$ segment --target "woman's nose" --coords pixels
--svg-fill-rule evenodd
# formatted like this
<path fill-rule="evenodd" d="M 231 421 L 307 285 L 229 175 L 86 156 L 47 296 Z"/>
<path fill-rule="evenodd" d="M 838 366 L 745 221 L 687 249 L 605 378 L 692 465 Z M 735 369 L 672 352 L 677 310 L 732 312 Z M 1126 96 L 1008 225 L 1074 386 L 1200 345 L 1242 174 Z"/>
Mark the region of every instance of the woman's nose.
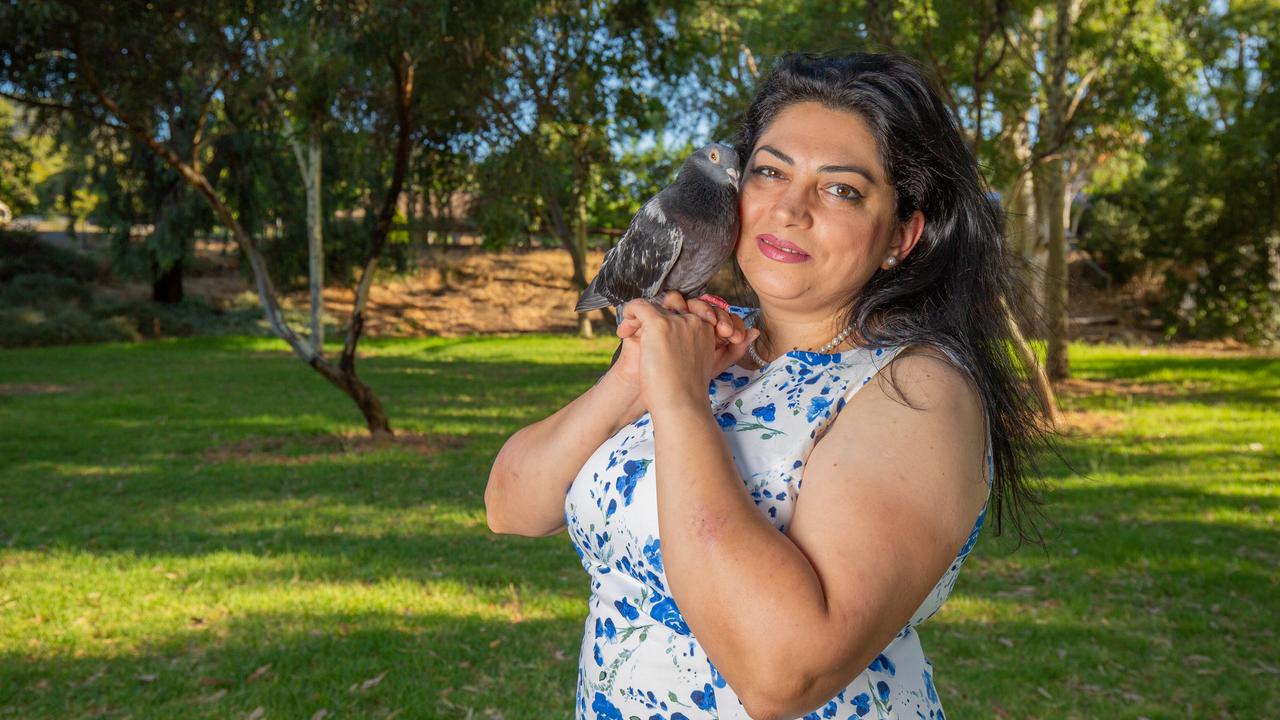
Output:
<path fill-rule="evenodd" d="M 811 198 L 807 188 L 798 183 L 790 182 L 783 191 L 777 195 L 772 211 L 775 218 L 784 225 L 797 226 L 807 226 L 811 219 L 811 210 L 809 206 Z"/>

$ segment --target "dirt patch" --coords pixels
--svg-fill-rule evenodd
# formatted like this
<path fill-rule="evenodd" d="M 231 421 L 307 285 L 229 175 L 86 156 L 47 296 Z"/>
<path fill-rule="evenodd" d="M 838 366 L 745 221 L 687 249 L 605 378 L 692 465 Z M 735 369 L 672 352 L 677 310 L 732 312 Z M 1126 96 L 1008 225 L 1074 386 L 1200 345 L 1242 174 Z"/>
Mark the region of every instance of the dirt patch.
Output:
<path fill-rule="evenodd" d="M 1078 398 L 1100 395 L 1123 395 L 1167 399 L 1180 398 L 1190 393 L 1207 391 L 1210 386 L 1205 383 L 1162 383 L 1158 382 L 1146 383 L 1136 383 L 1123 380 L 1107 379 L 1102 380 L 1077 378 L 1071 378 L 1054 384 L 1055 389 L 1060 396 Z"/>
<path fill-rule="evenodd" d="M 0 383 L 0 397 L 5 397 L 29 395 L 71 392 L 74 388 L 65 385 L 34 383 Z"/>
<path fill-rule="evenodd" d="M 1059 431 L 1065 435 L 1073 437 L 1097 437 L 1113 435 L 1125 429 L 1129 423 L 1123 414 L 1103 411 L 1063 411 Z"/>
<path fill-rule="evenodd" d="M 220 463 L 232 461 L 249 461 L 260 464 L 287 465 L 304 465 L 331 460 L 347 455 L 363 453 L 391 448 L 403 449 L 424 456 L 462 447 L 469 439 L 459 436 L 408 432 L 400 431 L 391 440 L 377 440 L 365 432 L 318 435 L 304 437 L 256 436 L 206 450 L 202 456 L 206 463 Z"/>

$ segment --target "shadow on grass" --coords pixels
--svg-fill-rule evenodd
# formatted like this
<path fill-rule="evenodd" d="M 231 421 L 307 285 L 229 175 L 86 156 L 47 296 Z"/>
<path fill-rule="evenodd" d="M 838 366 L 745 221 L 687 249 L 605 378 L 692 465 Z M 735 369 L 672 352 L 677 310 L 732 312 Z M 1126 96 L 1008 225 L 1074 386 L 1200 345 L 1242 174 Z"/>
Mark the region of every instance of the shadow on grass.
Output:
<path fill-rule="evenodd" d="M 110 650 L 103 656 L 72 656 L 49 651 L 0 655 L 0 717 L 217 717 L 244 717 L 259 705 L 269 710 L 267 717 L 309 718 L 323 708 L 333 717 L 457 718 L 500 714 L 508 718 L 571 717 L 581 625 L 579 620 L 524 619 L 520 621 L 420 612 L 408 606 L 397 613 L 254 613 L 224 618 L 203 629 L 185 631 L 135 649 Z"/>

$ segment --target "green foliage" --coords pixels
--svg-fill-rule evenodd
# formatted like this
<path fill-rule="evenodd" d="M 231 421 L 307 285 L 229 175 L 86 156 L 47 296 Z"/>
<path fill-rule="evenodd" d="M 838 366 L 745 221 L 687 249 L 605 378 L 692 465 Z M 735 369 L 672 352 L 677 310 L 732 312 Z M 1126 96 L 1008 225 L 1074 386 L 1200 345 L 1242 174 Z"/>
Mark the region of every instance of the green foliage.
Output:
<path fill-rule="evenodd" d="M 34 307 L 0 307 L 0 347 L 7 348 L 139 340 L 142 336 L 127 319 L 119 317 L 100 318 L 75 305 L 61 305 L 47 310 Z"/>
<path fill-rule="evenodd" d="M 326 281 L 348 286 L 354 285 L 368 258 L 372 222 L 366 219 L 348 218 L 329 218 L 324 224 L 325 275 Z M 282 290 L 299 290 L 308 287 L 309 261 L 304 222 L 300 214 L 283 223 L 284 233 L 262 240 L 261 247 L 273 279 Z M 413 249 L 407 240 L 407 232 L 401 231 L 403 242 L 386 242 L 380 260 L 381 265 L 396 272 L 407 272 L 412 266 Z M 248 269 L 242 268 L 247 275 Z"/>
<path fill-rule="evenodd" d="M 1280 7 L 1244 4 L 1225 14 L 1207 14 L 1197 20 L 1196 49 L 1211 85 L 1204 94 L 1181 98 L 1161 110 L 1144 151 L 1144 168 L 1097 203 L 1081 243 L 1122 275 L 1144 266 L 1160 272 L 1165 278 L 1160 305 L 1171 334 L 1188 337 L 1234 337 L 1259 344 L 1280 340 Z"/>
<path fill-rule="evenodd" d="M 34 160 L 34 154 L 30 141 L 16 136 L 17 131 L 13 109 L 7 100 L 0 98 L 0 201 L 7 205 L 15 216 L 24 212 L 35 204 L 36 198 L 32 189 L 32 167 Z"/>
<path fill-rule="evenodd" d="M 34 233 L 0 230 L 0 283 L 7 283 L 20 275 L 50 274 L 65 277 L 80 283 L 88 283 L 99 276 L 99 269 L 92 260 L 81 254 L 40 241 Z"/>

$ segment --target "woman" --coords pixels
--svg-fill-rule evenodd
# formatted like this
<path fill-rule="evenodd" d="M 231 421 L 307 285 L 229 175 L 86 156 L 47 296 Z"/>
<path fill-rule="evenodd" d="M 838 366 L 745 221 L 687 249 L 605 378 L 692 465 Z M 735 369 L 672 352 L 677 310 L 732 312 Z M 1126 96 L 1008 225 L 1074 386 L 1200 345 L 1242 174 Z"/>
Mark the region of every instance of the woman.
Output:
<path fill-rule="evenodd" d="M 670 294 L 661 309 L 643 301 L 627 304 L 619 328 L 623 354 L 597 384 L 557 413 L 512 435 L 496 459 L 485 495 L 490 527 L 497 532 L 545 536 L 566 527 L 593 582 L 579 669 L 578 718 L 942 718 L 942 710 L 915 627 L 942 605 L 988 514 L 1020 524 L 1018 511 L 1031 497 L 1022 481 L 1026 452 L 1039 435 L 1033 409 L 1007 354 L 1001 301 L 1013 291 L 996 217 L 959 128 L 916 67 L 902 58 L 877 54 L 832 58 L 791 54 L 766 79 L 745 116 L 737 148 L 743 161 L 737 265 L 759 300 L 759 311 L 720 309 Z"/>

